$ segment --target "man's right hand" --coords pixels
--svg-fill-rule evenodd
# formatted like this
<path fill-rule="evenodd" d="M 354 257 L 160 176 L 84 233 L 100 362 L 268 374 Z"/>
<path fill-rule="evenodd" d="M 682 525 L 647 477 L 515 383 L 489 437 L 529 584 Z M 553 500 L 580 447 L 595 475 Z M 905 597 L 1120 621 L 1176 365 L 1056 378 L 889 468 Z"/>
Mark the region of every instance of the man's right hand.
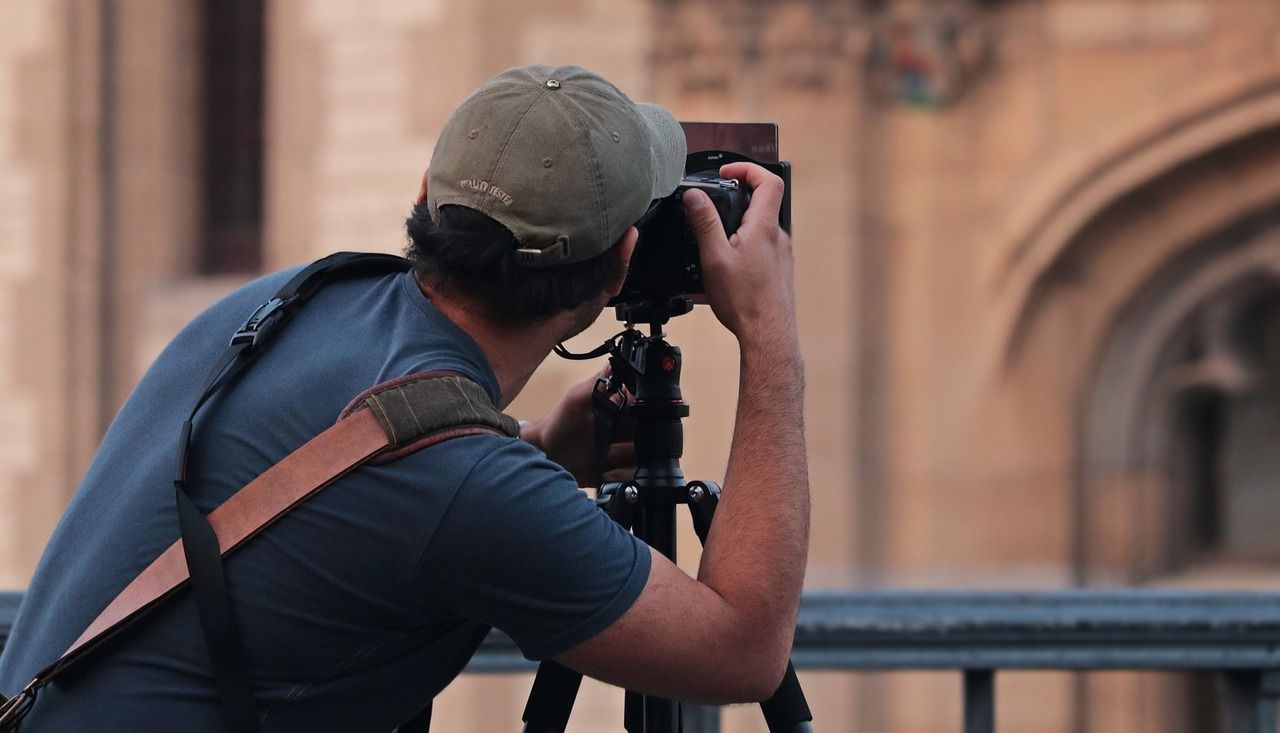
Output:
<path fill-rule="evenodd" d="M 733 163 L 720 168 L 721 177 L 741 180 L 752 192 L 751 202 L 738 230 L 730 237 L 726 237 L 723 225 L 715 207 L 705 193 L 696 189 L 687 190 L 683 197 L 687 219 L 698 242 L 707 299 L 717 318 L 737 337 L 744 348 L 758 341 L 764 344 L 782 338 L 795 342 L 794 268 L 790 236 L 779 227 L 778 220 L 784 189 L 783 180 L 759 165 L 748 163 Z"/>
<path fill-rule="evenodd" d="M 808 549 L 809 497 L 803 414 L 804 372 L 796 331 L 791 241 L 777 224 L 783 181 L 757 165 L 738 163 L 721 168 L 721 176 L 742 179 L 754 192 L 740 229 L 727 239 L 714 206 L 699 192 L 685 193 L 686 211 L 699 243 L 708 300 L 718 318 L 739 339 L 741 362 L 738 410 L 721 499 L 703 551 L 696 580 L 687 576 L 659 552 L 651 550 L 651 571 L 644 590 L 626 613 L 602 632 L 563 654 L 560 660 L 572 668 L 637 692 L 714 703 L 762 700 L 774 693 L 786 667 L 794 633 Z"/>

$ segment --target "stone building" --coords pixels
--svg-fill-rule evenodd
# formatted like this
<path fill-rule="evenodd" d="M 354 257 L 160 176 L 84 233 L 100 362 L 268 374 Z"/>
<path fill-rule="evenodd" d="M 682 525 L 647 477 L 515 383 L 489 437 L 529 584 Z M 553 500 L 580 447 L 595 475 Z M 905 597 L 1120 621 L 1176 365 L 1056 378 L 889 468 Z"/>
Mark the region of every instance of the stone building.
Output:
<path fill-rule="evenodd" d="M 607 75 L 634 97 L 662 102 L 684 120 L 778 121 L 783 157 L 794 162 L 794 222 L 815 513 L 809 587 L 888 586 L 990 588 L 1123 584 L 1272 585 L 1280 553 L 1280 497 L 1274 490 L 1280 355 L 1280 5 L 1274 0 L 464 0 L 279 0 L 263 3 L 166 0 L 18 0 L 0 4 L 0 402 L 0 585 L 21 588 L 112 415 L 163 343 L 198 310 L 255 274 L 341 249 L 400 251 L 403 221 L 440 127 L 455 104 L 482 80 L 511 64 L 576 62 Z M 1201 681 L 1137 675 L 1002 675 L 1001 724 L 1014 731 L 1200 731 L 1209 708 Z M 918 732 L 958 729 L 959 689 L 952 675 L 853 676 L 803 676 L 823 729 Z M 714 479 L 723 469 L 736 384 L 734 343 L 705 312 L 672 323 L 673 342 L 686 350 L 685 394 L 693 406 L 685 473 Z M 519 719 L 527 678 L 463 679 L 438 704 L 441 729 L 508 730 Z M 533 415 L 590 367 L 549 360 L 512 412 Z M 590 686 L 574 723 L 590 731 L 620 719 L 620 695 Z M 761 730 L 754 710 L 729 711 L 727 730 Z M 606 321 L 581 339 L 584 346 L 616 325 Z"/>

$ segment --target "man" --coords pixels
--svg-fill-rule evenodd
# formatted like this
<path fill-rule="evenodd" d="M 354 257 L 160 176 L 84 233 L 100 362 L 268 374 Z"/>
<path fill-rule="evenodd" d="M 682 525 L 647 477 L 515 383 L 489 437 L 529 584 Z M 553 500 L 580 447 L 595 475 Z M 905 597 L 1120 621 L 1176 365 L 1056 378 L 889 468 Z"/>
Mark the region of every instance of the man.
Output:
<path fill-rule="evenodd" d="M 803 378 L 795 325 L 790 241 L 776 224 L 783 184 L 759 166 L 736 164 L 722 170 L 755 191 L 740 230 L 729 240 L 705 194 L 686 194 L 685 208 L 699 242 L 710 306 L 742 346 L 739 406 L 723 498 L 695 580 L 622 530 L 579 493 L 592 454 L 587 385 L 573 390 L 548 418 L 526 425 L 522 440 L 485 435 L 452 439 L 387 464 L 360 468 L 300 506 L 226 559 L 224 571 L 262 730 L 390 730 L 413 714 L 458 674 L 490 627 L 502 628 L 533 659 L 554 658 L 586 674 L 641 692 L 708 702 L 761 700 L 773 693 L 789 655 L 807 549 L 808 500 L 802 418 Z M 670 115 L 651 105 L 635 105 L 607 82 L 577 67 L 533 67 L 505 71 L 463 102 L 443 131 L 408 227 L 413 273 L 346 280 L 327 285 L 280 330 L 245 376 L 204 409 L 195 426 L 187 490 L 204 513 L 329 425 L 352 397 L 376 383 L 424 371 L 451 369 L 480 384 L 497 407 L 509 405 L 554 345 L 584 329 L 620 288 L 638 236 L 633 226 L 653 200 L 673 192 L 683 166 L 683 139 Z M 0 664 L 0 689 L 11 694 L 67 647 L 106 603 L 177 536 L 172 490 L 173 452 L 181 421 L 231 332 L 292 275 L 285 271 L 252 283 L 202 314 L 175 338 L 122 408 L 45 552 Z M 183 591 L 42 692 L 22 731 L 226 729 L 191 594 Z"/>

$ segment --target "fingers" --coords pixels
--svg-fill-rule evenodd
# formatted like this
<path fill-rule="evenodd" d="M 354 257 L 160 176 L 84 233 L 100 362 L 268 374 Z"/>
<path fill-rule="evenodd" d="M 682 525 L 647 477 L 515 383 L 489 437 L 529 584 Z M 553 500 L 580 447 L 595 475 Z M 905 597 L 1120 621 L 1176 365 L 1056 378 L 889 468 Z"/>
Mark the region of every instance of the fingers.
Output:
<path fill-rule="evenodd" d="M 634 466 L 629 468 L 615 469 L 607 471 L 602 475 L 602 483 L 620 482 L 623 483 L 634 480 L 635 470 Z"/>
<path fill-rule="evenodd" d="M 724 231 L 724 226 L 714 205 L 705 193 L 696 189 L 688 189 L 681 198 L 689 225 L 699 245 L 699 253 L 703 262 L 720 257 L 730 246 Z"/>
<path fill-rule="evenodd" d="M 606 461 L 606 469 L 611 470 L 625 468 L 629 468 L 634 471 L 636 460 L 635 446 L 633 442 L 628 442 L 624 443 L 616 443 L 610 446 Z"/>
<path fill-rule="evenodd" d="M 724 178 L 738 179 L 745 182 L 752 193 L 751 202 L 743 219 L 743 226 L 754 220 L 760 220 L 762 224 L 776 225 L 785 189 L 783 180 L 763 167 L 752 163 L 739 162 L 727 164 L 720 169 L 720 175 Z"/>
<path fill-rule="evenodd" d="M 635 447 L 633 441 L 624 443 L 616 443 L 610 446 L 606 462 L 606 469 L 601 477 L 601 482 L 626 482 L 634 479 L 636 470 L 636 462 Z"/>

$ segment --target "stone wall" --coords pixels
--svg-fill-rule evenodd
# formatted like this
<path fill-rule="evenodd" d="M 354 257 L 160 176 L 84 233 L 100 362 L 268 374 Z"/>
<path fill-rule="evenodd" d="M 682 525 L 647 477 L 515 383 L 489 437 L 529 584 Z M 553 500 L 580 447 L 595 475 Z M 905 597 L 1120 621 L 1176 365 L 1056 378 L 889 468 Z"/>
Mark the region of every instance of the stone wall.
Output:
<path fill-rule="evenodd" d="M 5 406 L 0 416 L 0 585 L 19 588 L 26 580 L 68 495 L 66 486 L 73 476 L 66 466 L 64 434 L 69 409 L 67 347 L 61 326 L 65 315 L 67 244 L 63 218 L 51 214 L 65 210 L 70 192 L 64 179 L 66 157 L 59 129 L 46 126 L 46 120 L 66 117 L 67 66 L 59 55 L 64 44 L 61 8 L 55 3 L 23 3 L 0 6 L 0 399 Z"/>

